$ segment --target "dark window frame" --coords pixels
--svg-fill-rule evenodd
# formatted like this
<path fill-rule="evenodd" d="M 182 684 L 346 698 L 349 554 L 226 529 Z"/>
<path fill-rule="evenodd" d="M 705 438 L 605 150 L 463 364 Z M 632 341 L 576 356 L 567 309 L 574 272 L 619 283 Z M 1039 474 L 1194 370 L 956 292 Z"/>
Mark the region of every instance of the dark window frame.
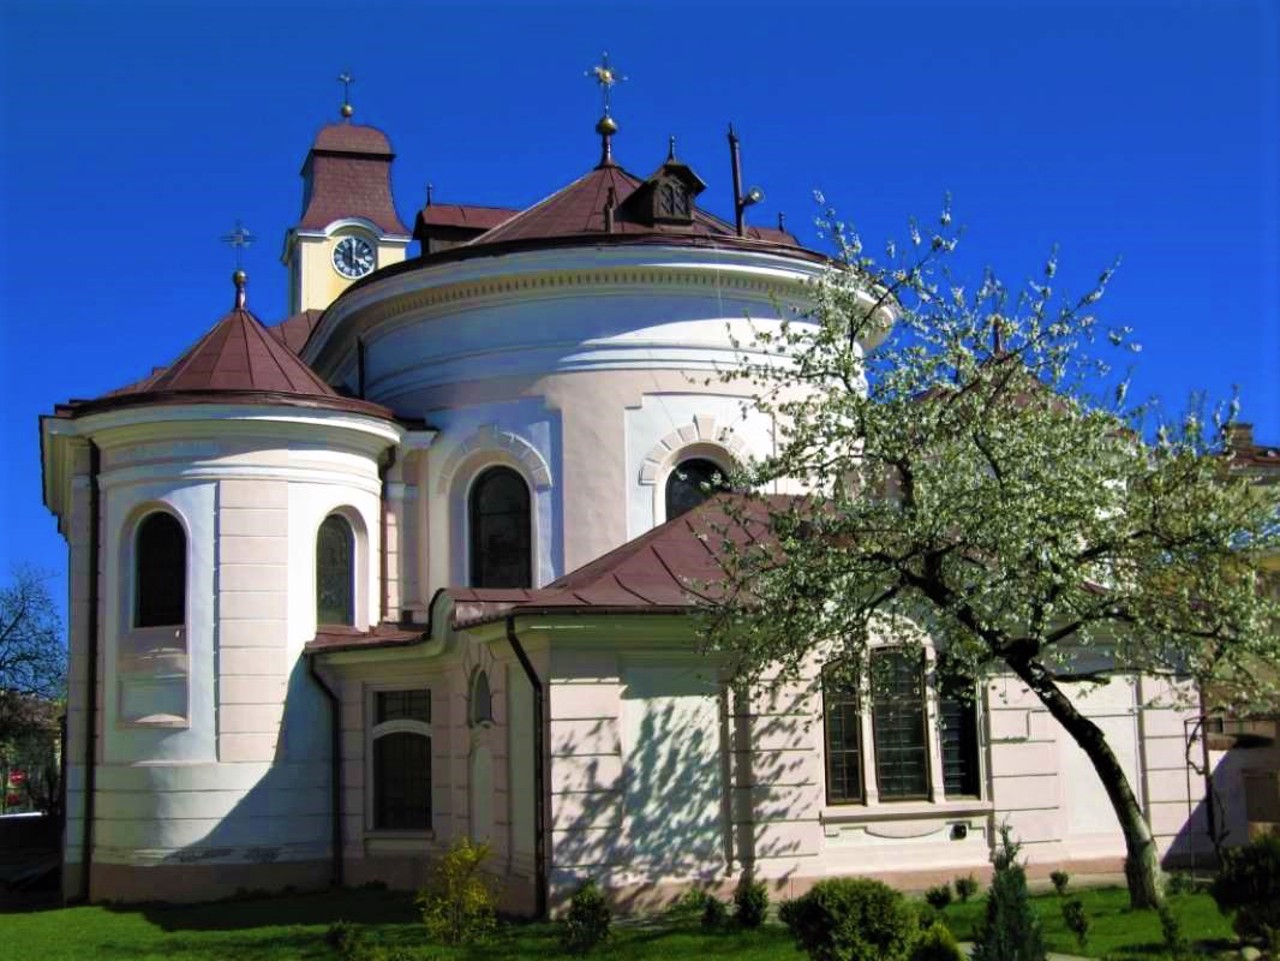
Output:
<path fill-rule="evenodd" d="M 877 661 L 912 656 L 911 648 L 883 647 L 871 651 L 870 666 L 872 682 L 872 735 L 875 754 L 875 773 L 878 797 L 881 801 L 898 802 L 929 800 L 933 792 L 930 744 L 926 658 L 923 651 L 919 651 L 915 660 L 915 681 L 919 689 L 917 695 L 908 699 L 894 691 L 878 690 L 884 675 L 878 676 Z M 919 789 L 906 789 L 893 783 L 909 777 L 901 769 L 907 766 L 901 757 L 909 752 L 918 757 Z M 890 742 L 892 736 L 910 732 L 911 715 L 919 712 L 914 726 L 918 732 L 919 743 Z M 907 715 L 908 727 L 902 724 L 901 715 Z M 891 682 L 897 684 L 901 677 L 892 677 Z M 891 752 L 896 756 L 890 761 Z"/>
<path fill-rule="evenodd" d="M 399 688 L 373 691 L 369 750 L 370 806 L 369 824 L 374 832 L 430 832 L 433 828 L 433 784 L 431 714 L 431 692 L 429 688 Z"/>
<path fill-rule="evenodd" d="M 134 536 L 133 593 L 132 626 L 136 629 L 156 627 L 180 627 L 186 625 L 187 609 L 188 537 L 184 526 L 174 514 L 166 510 L 154 510 L 145 515 L 138 523 Z"/>
<path fill-rule="evenodd" d="M 830 666 L 824 668 L 822 677 L 824 768 L 827 806 L 866 804 L 865 753 L 862 736 L 862 707 L 859 691 L 831 677 L 838 668 Z M 842 747 L 834 747 L 832 740 L 832 714 L 837 709 L 841 710 L 840 725 L 843 731 L 852 719 L 852 747 L 848 737 L 844 738 Z M 848 793 L 849 771 L 856 777 L 857 789 L 855 793 Z M 837 777 L 835 761 L 838 755 L 844 772 L 842 777 Z"/>
<path fill-rule="evenodd" d="M 665 520 L 670 521 L 697 507 L 719 491 L 728 489 L 728 471 L 715 459 L 704 454 L 693 453 L 680 459 L 667 475 L 664 486 L 664 498 Z M 694 483 L 689 483 L 687 478 L 696 471 L 700 473 Z M 711 467 L 710 471 L 702 472 L 702 464 Z M 719 485 L 713 482 L 717 475 L 722 479 Z M 710 490 L 702 490 L 703 483 L 709 486 Z M 673 492 L 679 499 L 673 502 Z M 689 501 L 682 505 L 681 500 Z M 688 496 L 682 496 L 686 491 Z"/>
<path fill-rule="evenodd" d="M 973 679 L 938 676 L 939 708 L 939 749 L 942 765 L 943 791 L 947 799 L 978 799 L 982 797 L 982 755 L 979 731 L 979 686 Z"/>
<path fill-rule="evenodd" d="M 475 476 L 467 495 L 469 587 L 533 588 L 533 496 L 528 482 L 520 472 L 508 466 L 500 464 L 487 467 Z M 481 500 L 491 491 L 491 485 L 504 480 L 513 480 L 519 483 L 523 502 L 515 510 L 485 511 Z M 496 518 L 515 518 L 506 533 L 515 546 L 510 551 L 517 559 L 507 564 L 506 569 L 496 568 L 489 558 L 496 532 L 490 526 Z M 489 546 L 482 544 L 482 538 L 489 538 Z"/>
<path fill-rule="evenodd" d="M 316 620 L 318 625 L 354 626 L 356 618 L 356 599 L 357 541 L 355 529 L 350 519 L 339 511 L 327 515 L 317 529 L 315 556 L 315 582 Z M 345 578 L 341 566 L 333 570 L 325 570 L 331 558 L 325 540 L 340 530 L 345 542 Z M 335 597 L 332 604 L 326 597 L 341 580 L 341 597 Z"/>

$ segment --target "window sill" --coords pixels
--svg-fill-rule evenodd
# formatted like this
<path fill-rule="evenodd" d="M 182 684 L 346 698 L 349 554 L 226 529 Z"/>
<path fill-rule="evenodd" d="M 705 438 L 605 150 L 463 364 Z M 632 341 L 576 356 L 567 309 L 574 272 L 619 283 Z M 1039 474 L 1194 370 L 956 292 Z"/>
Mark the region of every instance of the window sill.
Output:
<path fill-rule="evenodd" d="M 936 802 L 920 801 L 898 802 L 884 802 L 873 805 L 855 804 L 823 807 L 820 813 L 820 820 L 825 823 L 858 822 L 896 820 L 947 819 L 988 815 L 995 809 L 992 801 L 967 798 Z"/>
<path fill-rule="evenodd" d="M 367 854 L 414 854 L 423 852 L 423 846 L 435 840 L 435 830 L 381 830 L 372 829 L 364 831 L 364 843 Z"/>

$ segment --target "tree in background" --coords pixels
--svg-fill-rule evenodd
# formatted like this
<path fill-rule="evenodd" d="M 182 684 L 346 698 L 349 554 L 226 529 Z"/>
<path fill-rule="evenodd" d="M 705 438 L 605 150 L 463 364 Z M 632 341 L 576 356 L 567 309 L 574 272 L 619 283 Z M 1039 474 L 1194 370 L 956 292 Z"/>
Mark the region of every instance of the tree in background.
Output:
<path fill-rule="evenodd" d="M 21 804 L 51 811 L 58 797 L 56 748 L 58 741 L 58 720 L 65 694 L 66 656 L 60 619 L 47 587 L 48 576 L 21 566 L 12 572 L 9 583 L 0 588 L 0 776 L 0 805 L 7 807 L 10 792 L 18 794 Z M 20 773 L 21 785 L 10 782 L 12 772 Z"/>
<path fill-rule="evenodd" d="M 776 453 L 745 468 L 739 482 L 748 491 L 774 490 L 781 481 L 805 493 L 789 498 L 745 497 L 730 501 L 721 550 L 726 583 L 709 592 L 705 633 L 710 646 L 731 653 L 744 682 L 778 670 L 795 677 L 823 638 L 864 685 L 869 643 L 921 644 L 921 631 L 937 643 L 940 674 L 972 678 L 1011 673 L 1031 689 L 1097 769 L 1125 837 L 1129 893 L 1135 908 L 1160 904 L 1163 887 L 1155 842 L 1124 769 L 1100 728 L 1078 708 L 1070 687 L 1140 673 L 1196 680 L 1200 689 L 1222 679 L 1238 699 L 1275 699 L 1275 674 L 1253 669 L 1280 656 L 1277 605 L 1259 590 L 1260 558 L 1279 545 L 1276 492 L 1260 490 L 1230 471 L 1226 440 L 1235 406 L 1165 424 L 1151 405 L 1128 403 L 1127 388 L 1091 350 L 1137 351 L 1126 329 L 1106 329 L 1093 314 L 1113 271 L 1082 296 L 1065 302 L 1053 291 L 1056 259 L 1016 297 L 990 273 L 971 291 L 954 282 L 942 267 L 958 240 L 948 211 L 932 239 L 913 226 L 904 254 L 890 245 L 882 267 L 828 211 L 839 261 L 815 287 L 813 313 L 770 327 L 756 325 L 741 366 L 723 376 L 752 382 L 756 405 L 780 425 Z M 731 527 L 769 526 L 769 537 L 742 538 Z"/>

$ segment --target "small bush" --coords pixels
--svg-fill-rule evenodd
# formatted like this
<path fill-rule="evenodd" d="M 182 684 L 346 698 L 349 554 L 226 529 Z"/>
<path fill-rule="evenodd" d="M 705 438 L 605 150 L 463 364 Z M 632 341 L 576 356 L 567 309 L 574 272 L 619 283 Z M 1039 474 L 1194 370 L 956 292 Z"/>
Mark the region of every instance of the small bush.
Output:
<path fill-rule="evenodd" d="M 573 896 L 568 910 L 560 922 L 560 939 L 564 948 L 570 952 L 584 954 L 590 951 L 610 936 L 611 914 L 605 898 L 593 880 L 587 880 Z"/>
<path fill-rule="evenodd" d="M 1166 875 L 1166 893 L 1173 896 L 1177 896 L 1195 893 L 1202 889 L 1202 885 L 1190 874 L 1178 872 Z"/>
<path fill-rule="evenodd" d="M 977 894 L 980 889 L 980 884 L 975 875 L 971 874 L 964 877 L 957 877 L 954 882 L 954 888 L 958 897 L 961 902 L 966 902 L 972 897 Z"/>
<path fill-rule="evenodd" d="M 434 865 L 428 883 L 415 900 L 429 935 L 432 939 L 448 945 L 465 945 L 477 943 L 488 937 L 496 927 L 496 910 L 497 896 L 490 879 L 483 874 L 482 866 L 490 850 L 486 844 L 472 844 L 466 837 L 456 840 Z"/>
<path fill-rule="evenodd" d="M 330 924 L 325 933 L 324 937 L 325 943 L 344 959 L 350 958 L 358 954 L 362 946 L 362 932 L 359 928 L 341 919 Z"/>
<path fill-rule="evenodd" d="M 783 903 L 779 915 L 790 930 L 799 948 L 815 961 L 904 961 L 917 937 L 917 928 L 914 912 L 901 894 L 881 882 L 864 878 L 835 878 L 819 882 L 802 897 Z"/>
<path fill-rule="evenodd" d="M 925 902 L 918 902 L 914 904 L 917 922 L 917 925 L 920 931 L 926 931 L 935 924 L 942 921 L 942 915 L 940 911 L 929 904 Z"/>
<path fill-rule="evenodd" d="M 943 884 L 929 888 L 924 895 L 925 901 L 936 910 L 941 911 L 951 904 L 953 898 L 952 889 L 949 883 Z"/>
<path fill-rule="evenodd" d="M 1166 949 L 1172 961 L 1184 961 L 1191 956 L 1190 944 L 1183 934 L 1178 918 L 1167 904 L 1161 904 L 1158 910 L 1161 926 L 1162 936 Z"/>
<path fill-rule="evenodd" d="M 935 922 L 920 937 L 910 955 L 910 961 L 966 961 L 966 955 L 959 945 L 954 935 L 946 925 L 940 922 Z"/>
<path fill-rule="evenodd" d="M 1076 898 L 1072 898 L 1063 901 L 1061 905 L 1061 911 L 1064 923 L 1067 928 L 1074 936 L 1081 950 L 1085 949 L 1091 924 L 1086 912 L 1083 902 Z"/>
<path fill-rule="evenodd" d="M 1064 898 L 1067 894 L 1070 880 L 1070 876 L 1068 872 L 1060 870 L 1056 870 L 1050 873 L 1050 879 L 1057 895 Z"/>
<path fill-rule="evenodd" d="M 1031 905 L 1026 884 L 1025 869 L 1017 859 L 1020 846 L 1013 841 L 1007 825 L 1000 828 L 1000 845 L 993 854 L 994 873 L 987 901 L 985 918 L 979 930 L 972 957 L 976 961 L 1044 961 L 1046 954 L 1039 920 Z"/>
<path fill-rule="evenodd" d="M 725 903 L 710 895 L 706 895 L 700 920 L 701 925 L 704 930 L 717 930 L 725 927 L 728 921 L 728 909 Z"/>
<path fill-rule="evenodd" d="M 741 927 L 751 929 L 760 927 L 764 922 L 769 904 L 767 888 L 763 882 L 755 881 L 744 875 L 741 879 L 734 893 L 735 919 Z"/>
<path fill-rule="evenodd" d="M 1241 938 L 1269 941 L 1275 931 L 1280 930 L 1280 835 L 1273 834 L 1257 839 L 1246 847 L 1225 851 L 1223 868 L 1211 886 L 1210 892 L 1223 915 L 1235 911 L 1234 928 Z"/>
<path fill-rule="evenodd" d="M 677 920 L 696 918 L 700 918 L 704 912 L 706 903 L 711 897 L 705 890 L 697 888 L 690 888 L 681 895 L 672 903 L 667 912 L 670 917 Z"/>

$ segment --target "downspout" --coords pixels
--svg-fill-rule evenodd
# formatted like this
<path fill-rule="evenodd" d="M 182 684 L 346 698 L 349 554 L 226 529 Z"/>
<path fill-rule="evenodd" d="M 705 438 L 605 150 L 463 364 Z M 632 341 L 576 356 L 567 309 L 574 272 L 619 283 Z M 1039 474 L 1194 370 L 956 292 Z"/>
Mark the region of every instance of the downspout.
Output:
<path fill-rule="evenodd" d="M 87 902 L 90 898 L 93 855 L 96 781 L 97 701 L 99 645 L 100 509 L 100 495 L 98 481 L 101 464 L 100 448 L 90 439 L 89 444 L 89 537 L 88 632 L 87 696 L 84 768 L 84 805 L 83 814 L 81 898 Z"/>
<path fill-rule="evenodd" d="M 385 463 L 379 465 L 380 488 L 381 493 L 380 530 L 380 609 L 379 623 L 387 621 L 389 616 L 389 602 L 388 591 L 389 569 L 387 545 L 389 500 L 388 493 L 388 476 L 397 459 L 397 449 L 393 446 L 388 449 L 388 456 Z"/>
<path fill-rule="evenodd" d="M 343 879 L 342 778 L 341 747 L 341 706 L 338 696 L 316 670 L 316 654 L 308 655 L 308 672 L 329 702 L 331 718 L 331 809 L 332 813 L 331 836 L 332 854 L 331 883 L 334 888 L 342 887 Z"/>
<path fill-rule="evenodd" d="M 548 911 L 548 889 L 545 823 L 546 819 L 545 784 L 544 705 L 544 687 L 516 633 L 514 614 L 506 617 L 506 636 L 533 689 L 533 739 L 535 759 L 534 775 L 535 870 L 535 909 L 537 918 L 545 918 Z"/>

